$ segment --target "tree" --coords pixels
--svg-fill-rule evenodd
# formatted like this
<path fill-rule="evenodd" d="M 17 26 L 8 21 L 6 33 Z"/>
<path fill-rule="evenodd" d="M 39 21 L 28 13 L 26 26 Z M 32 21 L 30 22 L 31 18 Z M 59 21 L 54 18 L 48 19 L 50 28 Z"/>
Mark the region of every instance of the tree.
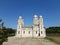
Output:
<path fill-rule="evenodd" d="M 4 22 L 3 23 L 2 19 L 0 19 L 0 28 L 3 28 Z"/>
<path fill-rule="evenodd" d="M 46 28 L 46 31 L 47 35 L 55 35 L 60 36 L 60 27 L 48 27 L 50 28 Z"/>

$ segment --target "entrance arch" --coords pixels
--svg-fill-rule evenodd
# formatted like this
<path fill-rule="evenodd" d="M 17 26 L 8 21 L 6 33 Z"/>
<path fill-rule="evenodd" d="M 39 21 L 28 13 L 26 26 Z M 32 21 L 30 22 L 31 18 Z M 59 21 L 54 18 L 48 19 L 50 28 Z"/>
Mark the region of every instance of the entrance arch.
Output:
<path fill-rule="evenodd" d="M 37 35 L 40 36 L 40 33 Z"/>

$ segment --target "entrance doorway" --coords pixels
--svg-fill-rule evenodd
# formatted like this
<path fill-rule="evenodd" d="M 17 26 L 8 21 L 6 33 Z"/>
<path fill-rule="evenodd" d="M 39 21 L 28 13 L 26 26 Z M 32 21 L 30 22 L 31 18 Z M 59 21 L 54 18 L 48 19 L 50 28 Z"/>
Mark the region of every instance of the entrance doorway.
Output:
<path fill-rule="evenodd" d="M 37 35 L 40 36 L 40 33 Z"/>

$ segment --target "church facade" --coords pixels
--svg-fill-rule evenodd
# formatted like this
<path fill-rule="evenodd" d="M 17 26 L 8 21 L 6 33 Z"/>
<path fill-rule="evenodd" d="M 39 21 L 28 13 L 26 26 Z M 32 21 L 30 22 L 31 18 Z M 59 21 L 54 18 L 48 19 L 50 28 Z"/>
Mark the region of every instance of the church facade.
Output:
<path fill-rule="evenodd" d="M 24 19 L 20 16 L 19 15 L 18 21 L 16 34 L 16 37 L 20 38 L 27 37 L 28 37 L 41 38 L 45 38 L 46 36 L 46 31 L 43 24 L 43 17 L 42 16 L 38 17 L 37 15 L 34 15 L 33 20 L 33 25 L 31 26 L 24 26 Z M 28 22 L 29 24 L 29 21 Z"/>

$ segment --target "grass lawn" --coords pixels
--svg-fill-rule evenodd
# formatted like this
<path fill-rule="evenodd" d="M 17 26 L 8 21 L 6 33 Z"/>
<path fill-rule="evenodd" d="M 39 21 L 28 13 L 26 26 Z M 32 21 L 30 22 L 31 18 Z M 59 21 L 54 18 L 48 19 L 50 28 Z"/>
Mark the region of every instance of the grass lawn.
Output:
<path fill-rule="evenodd" d="M 48 39 L 57 43 L 60 44 L 60 36 L 47 36 L 47 40 Z"/>

